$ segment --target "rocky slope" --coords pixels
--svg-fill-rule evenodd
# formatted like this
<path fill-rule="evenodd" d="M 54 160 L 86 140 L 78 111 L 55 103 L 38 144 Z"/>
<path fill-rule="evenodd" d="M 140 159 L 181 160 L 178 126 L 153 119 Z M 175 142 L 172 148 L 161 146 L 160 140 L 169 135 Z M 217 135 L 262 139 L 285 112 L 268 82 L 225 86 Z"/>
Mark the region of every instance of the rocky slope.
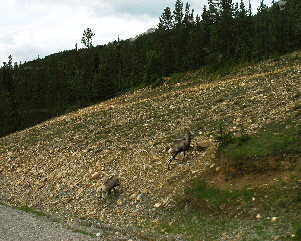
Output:
<path fill-rule="evenodd" d="M 271 60 L 236 70 L 226 75 L 216 75 L 216 79 L 209 77 L 201 70 L 185 74 L 179 83 L 172 84 L 167 77 L 167 83 L 157 88 L 147 88 L 135 91 L 107 101 L 48 121 L 28 129 L 10 135 L 0 139 L 0 177 L 1 187 L 0 202 L 7 204 L 26 205 L 53 214 L 59 214 L 68 217 L 92 217 L 114 225 L 128 224 L 141 225 L 151 221 L 155 222 L 162 211 L 167 210 L 174 205 L 176 197 L 183 195 L 185 186 L 204 171 L 214 164 L 216 145 L 211 141 L 208 147 L 201 150 L 197 148 L 188 152 L 183 164 L 174 161 L 171 166 L 173 170 L 167 171 L 167 148 L 175 140 L 184 137 L 184 128 L 190 128 L 194 133 L 192 146 L 196 147 L 201 142 L 211 138 L 209 133 L 213 132 L 220 122 L 226 123 L 233 131 L 242 126 L 252 134 L 268 123 L 287 121 L 289 117 L 298 115 L 301 89 L 301 52 L 296 52 L 276 60 Z M 119 169 L 122 185 L 112 197 L 102 200 L 97 196 L 96 191 L 102 183 L 113 174 L 115 168 Z M 300 125 L 300 119 L 294 118 L 293 125 Z"/>

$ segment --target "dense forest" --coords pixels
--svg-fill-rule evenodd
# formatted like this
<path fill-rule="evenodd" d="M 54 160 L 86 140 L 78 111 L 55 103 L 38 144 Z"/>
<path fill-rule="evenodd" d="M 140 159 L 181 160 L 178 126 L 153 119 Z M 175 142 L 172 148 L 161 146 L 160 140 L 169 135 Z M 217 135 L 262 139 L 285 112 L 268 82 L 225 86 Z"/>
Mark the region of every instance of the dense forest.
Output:
<path fill-rule="evenodd" d="M 235 3 L 231 0 L 209 0 L 207 8 L 205 5 L 201 15 L 195 14 L 189 3 L 184 4 L 181 0 L 176 0 L 174 9 L 166 7 L 159 19 L 159 23 L 155 31 L 126 40 L 117 40 L 108 44 L 94 47 L 89 41 L 93 36 L 92 31 L 86 48 L 70 50 L 50 55 L 45 58 L 23 63 L 13 63 L 13 57 L 9 55 L 8 60 L 0 69 L 0 119 L 1 123 L 0 137 L 61 114 L 108 99 L 131 89 L 162 83 L 164 77 L 174 73 L 197 69 L 204 66 L 207 71 L 215 71 L 221 68 L 242 63 L 259 61 L 271 57 L 276 57 L 294 50 L 301 49 L 301 0 L 283 0 L 274 3 L 269 7 L 262 1 L 255 14 L 251 12 L 251 6 L 246 6 L 244 2 Z"/>

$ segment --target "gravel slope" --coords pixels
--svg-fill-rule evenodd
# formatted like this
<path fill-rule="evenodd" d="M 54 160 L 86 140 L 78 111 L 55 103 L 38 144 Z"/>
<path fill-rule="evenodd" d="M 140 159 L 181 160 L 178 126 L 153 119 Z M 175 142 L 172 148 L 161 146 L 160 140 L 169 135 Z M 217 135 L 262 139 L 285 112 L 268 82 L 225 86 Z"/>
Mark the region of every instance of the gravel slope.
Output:
<path fill-rule="evenodd" d="M 186 74 L 178 84 L 166 84 L 155 89 L 145 88 L 48 121 L 28 129 L 10 135 L 0 139 L 0 202 L 10 205 L 25 205 L 54 215 L 58 214 L 66 219 L 75 217 L 92 218 L 116 227 L 126 224 L 132 227 L 145 225 L 150 222 L 155 223 L 176 204 L 175 199 L 184 193 L 184 188 L 195 178 L 214 163 L 216 146 L 212 142 L 207 149 L 189 151 L 183 165 L 174 161 L 171 166 L 173 171 L 167 171 L 167 149 L 173 141 L 184 136 L 184 128 L 189 128 L 195 133 L 192 144 L 195 148 L 201 141 L 210 139 L 210 132 L 214 131 L 220 122 L 226 123 L 233 131 L 243 126 L 248 133 L 253 133 L 266 124 L 278 122 L 287 122 L 291 116 L 298 115 L 301 89 L 301 52 L 295 52 L 276 61 L 271 60 L 243 68 L 224 76 L 217 76 L 214 80 L 209 78 L 201 71 Z M 99 198 L 96 191 L 104 181 L 112 175 L 115 168 L 119 168 L 122 185 L 113 196 L 105 200 Z M 300 119 L 294 118 L 292 125 L 300 125 Z M 175 240 L 173 236 L 167 235 L 166 239 Z"/>

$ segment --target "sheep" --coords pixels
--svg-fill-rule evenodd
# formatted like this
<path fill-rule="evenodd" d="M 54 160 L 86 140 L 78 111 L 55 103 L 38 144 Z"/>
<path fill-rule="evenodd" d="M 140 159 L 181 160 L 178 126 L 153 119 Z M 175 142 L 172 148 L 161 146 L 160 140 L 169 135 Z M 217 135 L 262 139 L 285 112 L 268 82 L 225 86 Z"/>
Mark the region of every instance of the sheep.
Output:
<path fill-rule="evenodd" d="M 113 190 L 116 186 L 120 186 L 119 176 L 119 172 L 116 168 L 115 172 L 115 176 L 113 176 L 107 180 L 98 188 L 97 192 L 102 194 L 102 199 L 111 194 L 112 188 Z"/>
<path fill-rule="evenodd" d="M 176 157 L 178 153 L 183 152 L 183 156 L 182 161 L 184 160 L 186 152 L 190 146 L 191 141 L 191 137 L 193 133 L 190 132 L 190 130 L 186 130 L 186 139 L 175 142 L 173 146 L 168 150 L 168 153 L 172 156 L 168 161 L 168 170 L 170 170 L 170 168 L 169 166 L 172 160 Z"/>

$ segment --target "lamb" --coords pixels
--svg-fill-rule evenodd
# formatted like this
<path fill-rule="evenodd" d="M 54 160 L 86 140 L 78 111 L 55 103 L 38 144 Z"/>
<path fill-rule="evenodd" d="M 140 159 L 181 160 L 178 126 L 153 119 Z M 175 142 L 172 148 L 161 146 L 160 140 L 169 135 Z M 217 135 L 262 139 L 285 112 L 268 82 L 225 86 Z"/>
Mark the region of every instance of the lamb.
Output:
<path fill-rule="evenodd" d="M 169 149 L 168 153 L 172 156 L 168 161 L 168 170 L 170 170 L 170 168 L 169 166 L 172 160 L 176 157 L 178 153 L 183 152 L 183 156 L 182 161 L 184 160 L 186 152 L 190 146 L 192 133 L 191 134 L 190 130 L 186 130 L 186 139 L 175 142 L 173 146 Z"/>
<path fill-rule="evenodd" d="M 116 168 L 115 172 L 115 176 L 114 176 L 110 178 L 106 181 L 103 184 L 103 185 L 98 188 L 97 192 L 102 194 L 102 198 L 104 198 L 109 195 L 111 194 L 112 188 L 113 190 L 116 186 L 120 186 L 119 176 L 119 172 Z"/>

